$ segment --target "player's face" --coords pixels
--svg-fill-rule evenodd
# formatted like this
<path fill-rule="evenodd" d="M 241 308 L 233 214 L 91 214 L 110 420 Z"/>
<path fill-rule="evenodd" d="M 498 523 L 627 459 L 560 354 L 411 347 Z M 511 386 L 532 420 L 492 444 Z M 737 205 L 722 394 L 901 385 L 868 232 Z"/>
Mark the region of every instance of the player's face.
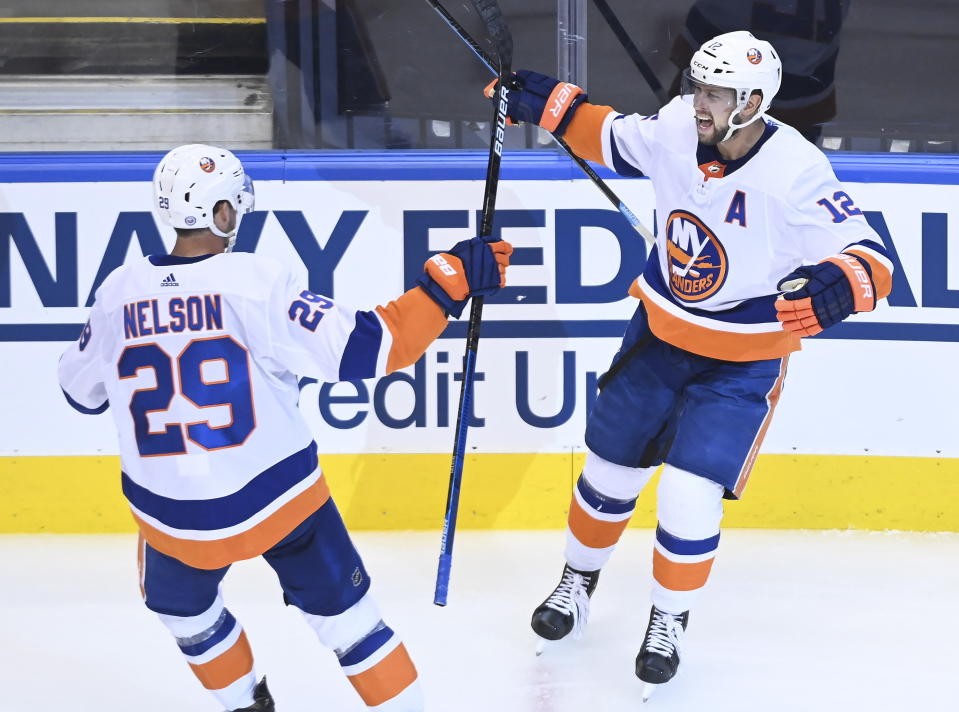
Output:
<path fill-rule="evenodd" d="M 716 145 L 721 141 L 728 131 L 730 117 L 735 107 L 735 90 L 727 88 L 693 82 L 691 89 L 692 102 L 695 112 L 697 133 L 700 143 L 707 145 Z"/>

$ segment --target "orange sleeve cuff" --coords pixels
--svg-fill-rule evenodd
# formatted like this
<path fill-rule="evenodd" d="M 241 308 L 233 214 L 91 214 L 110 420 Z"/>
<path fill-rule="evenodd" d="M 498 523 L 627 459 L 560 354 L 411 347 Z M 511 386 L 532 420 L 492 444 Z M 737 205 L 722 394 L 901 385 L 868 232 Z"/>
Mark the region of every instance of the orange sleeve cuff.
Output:
<path fill-rule="evenodd" d="M 854 255 L 869 264 L 876 293 L 875 296 L 876 300 L 886 298 L 891 292 L 892 280 L 892 275 L 885 265 L 880 262 L 868 253 L 862 250 L 857 250 L 854 245 L 843 252 Z"/>
<path fill-rule="evenodd" d="M 615 111 L 611 107 L 594 105 L 584 101 L 576 109 L 575 113 L 566 130 L 563 137 L 575 154 L 587 160 L 603 164 L 602 137 L 602 129 L 606 116 Z"/>
<path fill-rule="evenodd" d="M 388 356 L 386 372 L 390 373 L 415 363 L 422 355 L 428 347 L 446 328 L 447 318 L 440 306 L 418 286 L 409 290 L 395 300 L 391 301 L 385 306 L 377 306 L 376 311 L 386 324 L 392 336 L 392 345 Z"/>

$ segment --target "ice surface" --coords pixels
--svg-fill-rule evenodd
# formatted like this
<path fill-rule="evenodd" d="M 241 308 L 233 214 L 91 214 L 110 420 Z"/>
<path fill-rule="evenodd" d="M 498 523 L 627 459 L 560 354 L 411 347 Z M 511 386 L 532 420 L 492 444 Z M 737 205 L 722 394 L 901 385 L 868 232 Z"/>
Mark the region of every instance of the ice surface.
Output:
<path fill-rule="evenodd" d="M 959 534 L 941 534 L 726 530 L 711 580 L 690 620 L 686 659 L 678 676 L 643 706 L 633 665 L 648 614 L 652 530 L 627 530 L 594 595 L 591 621 L 581 642 L 552 645 L 538 658 L 528 616 L 556 584 L 562 568 L 563 532 L 460 532 L 457 537 L 448 607 L 431 605 L 439 533 L 358 533 L 353 536 L 373 577 L 373 590 L 389 624 L 403 636 L 419 668 L 431 712 L 673 712 L 892 711 L 927 712 L 959 709 L 956 691 L 959 627 L 955 604 L 959 583 Z M 14 712 L 193 712 L 216 712 L 219 708 L 191 674 L 165 628 L 140 602 L 135 557 L 135 537 L 125 535 L 0 537 L 0 710 Z M 248 631 L 260 674 L 267 673 L 280 712 L 360 712 L 364 709 L 341 674 L 333 654 L 323 649 L 295 610 L 283 606 L 273 572 L 259 560 L 235 565 L 223 584 L 227 604 Z"/>

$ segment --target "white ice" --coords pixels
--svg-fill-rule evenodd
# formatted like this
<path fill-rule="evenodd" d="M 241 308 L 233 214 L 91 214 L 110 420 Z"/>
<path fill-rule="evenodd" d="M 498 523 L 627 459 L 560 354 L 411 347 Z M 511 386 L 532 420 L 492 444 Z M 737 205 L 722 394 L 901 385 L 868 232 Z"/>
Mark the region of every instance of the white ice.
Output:
<path fill-rule="evenodd" d="M 652 531 L 630 529 L 603 574 L 593 601 L 591 621 L 581 642 L 559 642 L 537 658 L 528 615 L 555 585 L 562 567 L 563 532 L 462 532 L 457 536 L 449 605 L 442 609 L 431 604 L 439 533 L 357 533 L 353 536 L 373 577 L 373 589 L 389 624 L 403 636 L 418 666 L 431 712 L 716 712 L 849 711 L 944 712 L 959 709 L 956 599 L 959 588 L 959 534 L 940 534 L 726 530 L 711 581 L 691 615 L 686 644 L 688 655 L 678 676 L 643 705 L 633 667 L 648 613 Z M 190 673 L 163 625 L 140 603 L 133 536 L 6 536 L 0 537 L 0 704 L 2 712 L 216 712 L 218 707 Z M 283 607 L 272 570 L 259 560 L 235 565 L 223 584 L 227 604 L 244 625 L 254 648 L 258 673 L 266 673 L 280 712 L 359 712 L 363 710 L 331 653 L 322 649 L 296 611 Z"/>

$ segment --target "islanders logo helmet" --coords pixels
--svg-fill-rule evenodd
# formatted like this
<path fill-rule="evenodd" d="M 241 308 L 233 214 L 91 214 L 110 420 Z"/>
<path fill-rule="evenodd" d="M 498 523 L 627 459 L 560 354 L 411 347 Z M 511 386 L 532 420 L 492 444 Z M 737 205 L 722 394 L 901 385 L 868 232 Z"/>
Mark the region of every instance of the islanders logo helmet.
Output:
<path fill-rule="evenodd" d="M 719 35 L 704 43 L 694 54 L 684 75 L 684 79 L 695 83 L 734 89 L 736 93 L 736 106 L 729 118 L 729 129 L 723 140 L 729 139 L 733 132 L 761 118 L 768 110 L 781 85 L 782 73 L 782 64 L 778 54 L 770 43 L 757 38 L 747 31 L 736 31 Z M 759 109 L 750 119 L 737 124 L 736 119 L 754 92 L 761 92 L 762 99 Z"/>
<path fill-rule="evenodd" d="M 184 229 L 207 228 L 215 234 L 228 240 L 227 251 L 231 250 L 242 216 L 252 211 L 255 204 L 253 184 L 238 158 L 228 150 L 204 144 L 189 144 L 173 149 L 162 158 L 155 170 L 153 180 L 154 205 L 163 223 L 175 228 Z M 222 201 L 228 202 L 236 212 L 236 223 L 232 232 L 224 233 L 216 225 L 213 218 L 215 206 Z"/>
<path fill-rule="evenodd" d="M 700 302 L 715 294 L 725 282 L 728 271 L 728 262 L 725 249 L 714 233 L 695 214 L 682 210 L 673 210 L 667 218 L 665 228 L 670 291 L 680 302 L 691 303 Z"/>

